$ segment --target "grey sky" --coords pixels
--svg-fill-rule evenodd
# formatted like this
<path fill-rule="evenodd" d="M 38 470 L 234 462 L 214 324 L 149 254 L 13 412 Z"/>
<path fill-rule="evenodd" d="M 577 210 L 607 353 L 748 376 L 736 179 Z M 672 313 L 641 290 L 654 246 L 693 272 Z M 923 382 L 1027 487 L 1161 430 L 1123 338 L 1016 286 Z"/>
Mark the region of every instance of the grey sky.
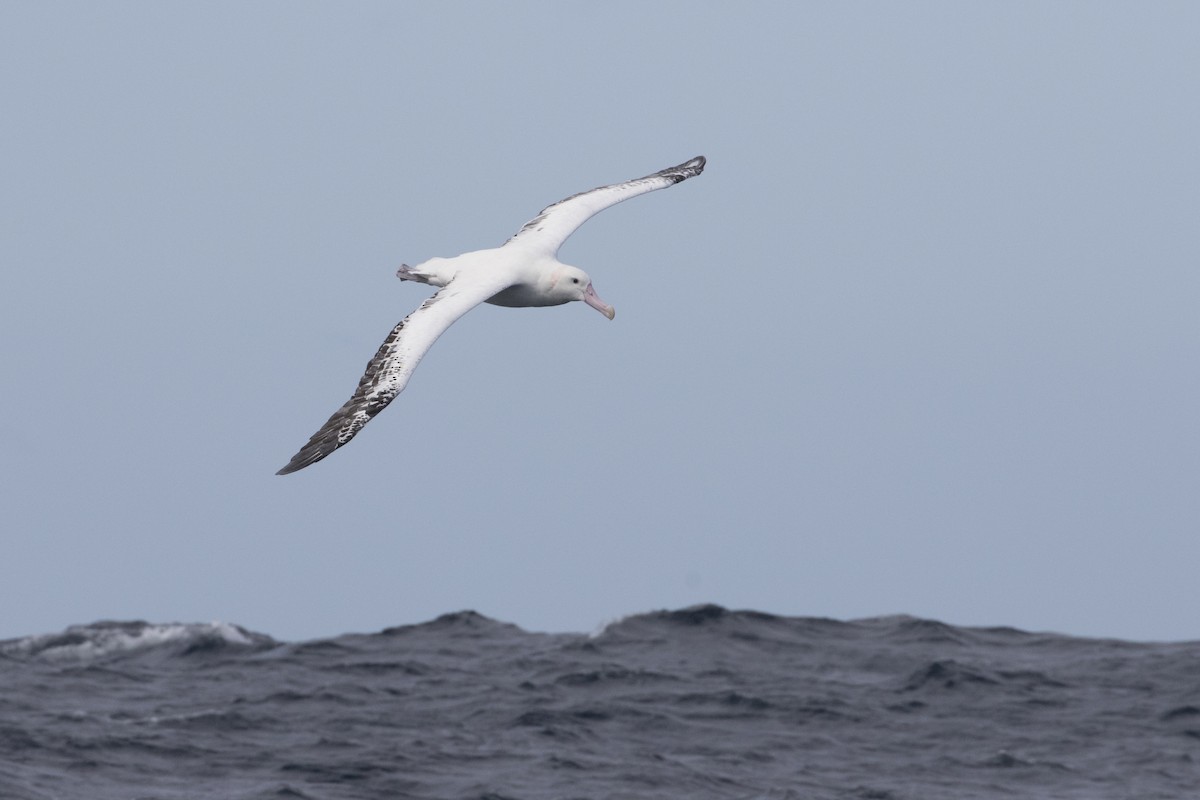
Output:
<path fill-rule="evenodd" d="M 535 630 L 586 630 L 624 614 L 705 601 L 784 614 L 848 617 L 905 612 L 950 621 L 1141 638 L 1199 638 L 1200 302 L 1200 7 L 1190 3 L 529 4 L 73 3 L 7 2 L 0 5 L 0 317 L 3 520 L 0 637 L 42 632 L 101 618 L 234 622 L 286 639 L 369 630 L 467 608 Z M 386 332 L 429 293 L 393 277 L 397 265 L 499 244 L 544 205 L 584 189 L 649 173 L 700 153 L 710 160 L 704 176 L 604 211 L 567 242 L 561 257 L 588 270 L 617 315 L 612 323 L 581 304 L 551 309 L 477 308 L 440 339 L 404 394 L 344 449 L 295 476 L 273 474 L 348 395 Z"/>

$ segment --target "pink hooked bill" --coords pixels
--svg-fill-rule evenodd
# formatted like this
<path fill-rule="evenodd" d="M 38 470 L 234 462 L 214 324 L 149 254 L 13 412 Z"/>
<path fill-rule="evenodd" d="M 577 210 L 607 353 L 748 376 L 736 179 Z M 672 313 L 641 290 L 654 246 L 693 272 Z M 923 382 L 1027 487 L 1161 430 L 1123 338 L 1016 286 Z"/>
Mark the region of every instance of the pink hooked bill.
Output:
<path fill-rule="evenodd" d="M 612 306 L 605 303 L 598 295 L 590 283 L 585 291 L 583 299 L 586 304 L 594 308 L 611 320 L 615 317 L 615 310 Z"/>

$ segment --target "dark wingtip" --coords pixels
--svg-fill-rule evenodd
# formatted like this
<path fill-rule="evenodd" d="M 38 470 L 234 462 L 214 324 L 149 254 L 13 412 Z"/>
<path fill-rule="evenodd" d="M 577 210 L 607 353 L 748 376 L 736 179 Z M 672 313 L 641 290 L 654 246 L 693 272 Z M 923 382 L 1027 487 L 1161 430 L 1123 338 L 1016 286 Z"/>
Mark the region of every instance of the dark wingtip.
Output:
<path fill-rule="evenodd" d="M 276 475 L 285 475 L 290 474 L 299 470 L 308 464 L 295 464 L 294 462 L 290 462 L 274 474 Z"/>
<path fill-rule="evenodd" d="M 698 175 L 702 173 L 706 164 L 706 159 L 702 154 L 678 165 L 660 171 L 657 175 L 665 177 L 676 183 Z"/>
<path fill-rule="evenodd" d="M 313 464 L 325 457 L 329 453 L 314 452 L 307 446 L 299 451 L 286 465 L 275 473 L 277 475 L 285 475 L 293 473 Z"/>

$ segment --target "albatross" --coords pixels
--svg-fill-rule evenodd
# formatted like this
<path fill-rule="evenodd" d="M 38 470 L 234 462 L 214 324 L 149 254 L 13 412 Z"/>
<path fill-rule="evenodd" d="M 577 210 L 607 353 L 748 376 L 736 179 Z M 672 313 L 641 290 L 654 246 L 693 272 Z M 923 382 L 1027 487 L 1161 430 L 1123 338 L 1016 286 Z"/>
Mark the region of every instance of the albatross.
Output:
<path fill-rule="evenodd" d="M 510 307 L 554 306 L 581 300 L 611 320 L 616 311 L 599 297 L 586 271 L 560 262 L 556 256 L 564 241 L 590 217 L 613 205 L 636 196 L 671 186 L 702 173 L 707 160 L 701 155 L 680 164 L 643 177 L 578 193 L 546 207 L 499 247 L 465 253 L 452 258 L 435 257 L 414 267 L 402 265 L 396 275 L 402 280 L 414 281 L 438 287 L 438 291 L 394 327 L 366 368 L 353 394 L 276 475 L 291 474 L 324 458 L 348 442 L 404 389 L 419 362 L 445 329 L 481 302 Z"/>

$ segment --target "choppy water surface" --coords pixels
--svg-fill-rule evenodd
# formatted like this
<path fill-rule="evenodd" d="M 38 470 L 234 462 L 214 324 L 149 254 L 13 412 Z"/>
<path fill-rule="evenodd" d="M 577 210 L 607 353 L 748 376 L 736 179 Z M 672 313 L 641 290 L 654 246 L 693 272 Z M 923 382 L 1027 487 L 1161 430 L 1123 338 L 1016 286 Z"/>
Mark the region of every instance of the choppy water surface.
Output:
<path fill-rule="evenodd" d="M 952 626 L 902 616 L 853 621 L 782 617 L 708 606 L 628 617 L 595 636 L 530 633 L 467 611 L 374 634 L 285 644 L 235 626 L 102 623 L 0 643 L 0 797 L 5 800 L 175 798 L 490 798 L 822 798 L 961 800 L 972 798 L 1200 798 L 1200 643 L 1150 644 Z"/>

